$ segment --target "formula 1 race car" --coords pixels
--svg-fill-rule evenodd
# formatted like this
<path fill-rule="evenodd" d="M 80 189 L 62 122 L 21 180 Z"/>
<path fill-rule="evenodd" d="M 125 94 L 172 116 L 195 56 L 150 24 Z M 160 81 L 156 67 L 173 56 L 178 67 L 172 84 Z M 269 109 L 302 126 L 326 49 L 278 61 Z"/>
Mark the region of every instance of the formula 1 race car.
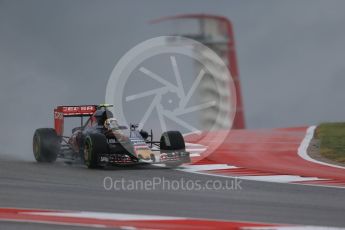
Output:
<path fill-rule="evenodd" d="M 54 162 L 58 158 L 62 158 L 69 162 L 79 162 L 83 163 L 89 168 L 97 168 L 109 165 L 124 165 L 144 163 L 158 163 L 165 164 L 170 167 L 176 167 L 184 163 L 190 163 L 190 153 L 186 151 L 184 138 L 180 132 L 176 131 L 170 131 L 164 132 L 161 136 L 160 141 L 153 141 L 153 134 L 143 130 L 138 130 L 138 124 L 130 124 L 129 129 L 127 126 L 119 125 L 117 120 L 113 116 L 112 112 L 106 108 L 112 105 L 85 105 L 83 106 L 58 106 L 54 111 L 54 124 L 55 128 L 42 128 L 35 131 L 33 139 L 33 151 L 35 159 L 39 162 Z M 80 126 L 72 129 L 72 135 L 69 137 L 63 135 L 64 131 L 64 121 L 65 117 L 80 117 L 81 121 Z M 84 124 L 84 117 L 88 118 Z"/>

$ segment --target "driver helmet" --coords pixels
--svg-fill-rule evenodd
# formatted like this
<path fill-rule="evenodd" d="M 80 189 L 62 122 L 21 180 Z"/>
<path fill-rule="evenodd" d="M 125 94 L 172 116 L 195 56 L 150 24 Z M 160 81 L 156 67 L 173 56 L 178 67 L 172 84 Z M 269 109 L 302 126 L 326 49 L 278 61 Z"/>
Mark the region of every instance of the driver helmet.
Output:
<path fill-rule="evenodd" d="M 119 129 L 119 125 L 117 119 L 113 118 L 110 118 L 106 119 L 106 120 L 104 124 L 104 127 L 108 129 L 109 130 L 115 130 Z"/>

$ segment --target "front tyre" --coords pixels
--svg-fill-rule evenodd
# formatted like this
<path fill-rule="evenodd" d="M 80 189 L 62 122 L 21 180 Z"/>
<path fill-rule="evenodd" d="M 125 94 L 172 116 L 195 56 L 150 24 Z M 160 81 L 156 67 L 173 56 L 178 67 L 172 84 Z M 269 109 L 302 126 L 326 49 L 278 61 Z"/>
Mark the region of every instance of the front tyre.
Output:
<path fill-rule="evenodd" d="M 108 154 L 108 145 L 106 137 L 102 134 L 98 133 L 93 133 L 95 134 L 90 134 L 86 136 L 84 144 L 84 161 L 86 166 L 91 169 L 98 168 L 100 167 L 99 162 L 99 156 L 102 154 Z"/>
<path fill-rule="evenodd" d="M 47 162 L 51 163 L 56 161 L 58 153 L 60 150 L 60 139 L 57 135 L 55 130 L 51 128 L 40 128 L 42 129 L 37 129 L 34 134 L 33 141 L 33 153 L 35 158 L 37 162 Z"/>
<path fill-rule="evenodd" d="M 179 131 L 166 131 L 168 132 L 164 132 L 161 136 L 160 143 L 160 149 L 166 151 L 185 151 L 185 143 L 184 139 L 182 135 Z"/>

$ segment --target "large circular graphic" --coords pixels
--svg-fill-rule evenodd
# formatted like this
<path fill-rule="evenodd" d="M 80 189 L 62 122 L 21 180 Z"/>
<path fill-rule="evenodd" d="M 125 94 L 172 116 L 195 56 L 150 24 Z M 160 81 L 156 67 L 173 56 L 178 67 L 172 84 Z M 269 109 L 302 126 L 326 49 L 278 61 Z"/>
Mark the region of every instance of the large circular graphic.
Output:
<path fill-rule="evenodd" d="M 187 149 L 191 149 L 193 161 L 197 161 L 207 156 L 216 150 L 223 142 L 231 129 L 236 109 L 236 94 L 234 84 L 227 65 L 212 49 L 192 39 L 175 36 L 163 36 L 147 40 L 137 45 L 126 53 L 118 62 L 110 75 L 107 85 L 105 99 L 106 103 L 114 105 L 112 111 L 120 123 L 127 125 L 133 123 L 138 124 L 140 129 L 148 131 L 152 129 L 156 140 L 160 139 L 160 135 L 163 131 L 178 130 L 183 134 L 187 143 Z"/>

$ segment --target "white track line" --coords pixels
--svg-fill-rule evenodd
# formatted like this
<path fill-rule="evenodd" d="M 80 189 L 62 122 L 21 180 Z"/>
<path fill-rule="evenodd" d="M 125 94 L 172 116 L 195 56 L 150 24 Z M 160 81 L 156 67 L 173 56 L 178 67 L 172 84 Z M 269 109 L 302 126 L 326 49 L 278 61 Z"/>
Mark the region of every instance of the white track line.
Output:
<path fill-rule="evenodd" d="M 264 176 L 256 175 L 246 175 L 246 176 L 234 173 L 233 175 L 211 174 L 210 173 L 204 171 L 213 170 L 235 169 L 237 169 L 240 167 L 224 164 L 207 164 L 203 165 L 185 165 L 178 169 L 180 171 L 196 173 L 203 174 L 218 176 L 226 177 L 230 178 L 234 178 L 234 177 L 246 180 L 262 181 L 267 182 L 289 183 L 293 182 L 312 181 L 319 180 L 321 181 L 322 179 L 315 177 L 304 177 L 296 175 L 262 175 Z"/>
<path fill-rule="evenodd" d="M 297 182 L 313 181 L 318 180 L 323 181 L 316 177 L 304 177 L 292 175 L 271 175 L 269 176 L 240 176 L 239 178 L 247 180 L 263 181 L 270 182 L 286 183 Z"/>
<path fill-rule="evenodd" d="M 260 176 L 261 178 L 254 178 L 259 176 L 245 176 L 228 175 L 214 174 L 208 173 L 201 171 L 185 171 L 182 169 L 175 169 L 177 170 L 192 173 L 208 176 L 218 177 L 222 178 L 239 179 L 250 181 L 266 182 L 271 183 L 282 183 L 295 185 L 302 186 L 324 187 L 331 188 L 335 188 L 344 189 L 344 186 L 340 186 L 327 184 L 311 184 L 297 183 L 299 178 L 300 180 L 301 181 L 306 182 L 312 179 L 311 181 L 316 181 L 312 178 L 306 177 L 302 177 L 298 176 L 294 177 L 296 175 L 284 175 L 287 176 L 292 176 L 291 178 L 297 179 L 297 181 L 293 181 L 283 180 L 280 181 L 276 179 L 268 178 L 265 181 L 264 178 L 266 176 Z M 317 178 L 316 180 L 321 182 L 326 179 L 323 179 Z M 305 178 L 307 180 L 305 180 L 301 178 Z M 161 166 L 164 167 L 164 165 Z"/>
<path fill-rule="evenodd" d="M 61 217 L 83 218 L 90 218 L 102 220 L 117 220 L 126 221 L 131 220 L 135 221 L 144 220 L 183 220 L 188 218 L 180 217 L 160 216 L 154 215 L 150 215 L 128 214 L 115 213 L 99 212 L 88 212 L 82 211 L 80 212 L 21 212 L 21 214 L 32 215 L 48 216 Z"/>
<path fill-rule="evenodd" d="M 186 142 L 186 144 L 184 145 L 188 146 L 201 147 L 202 147 L 206 148 L 206 146 L 199 144 L 192 143 Z"/>
<path fill-rule="evenodd" d="M 190 165 L 182 166 L 176 170 L 185 172 L 217 177 L 228 178 L 233 179 L 235 178 L 244 180 L 264 182 L 277 183 L 282 183 L 298 185 L 307 186 L 322 187 L 339 188 L 344 189 L 343 186 L 332 185 L 326 184 L 310 184 L 296 183 L 298 182 L 319 181 L 321 182 L 329 179 L 325 179 L 314 177 L 306 177 L 295 175 L 276 175 L 262 176 L 258 176 L 252 175 L 254 176 L 246 175 L 248 176 L 236 175 L 237 174 L 231 175 L 225 175 L 212 173 L 208 173 L 207 170 L 235 169 L 239 167 L 222 164 L 208 164 L 204 165 Z M 166 165 L 160 165 L 163 167 Z"/>
<path fill-rule="evenodd" d="M 300 185 L 311 186 L 315 186 L 345 188 L 343 187 L 336 186 L 330 185 L 309 184 L 305 184 L 293 183 L 296 182 L 301 182 L 314 181 L 316 180 L 321 181 L 325 179 L 319 179 L 321 178 L 311 177 L 304 177 L 293 175 L 281 175 L 259 176 L 244 176 L 233 174 L 235 175 L 225 175 L 212 173 L 208 173 L 202 170 L 195 171 L 191 169 L 190 170 L 181 168 L 180 167 L 179 171 L 181 171 L 198 174 L 203 175 L 219 177 L 226 178 L 234 179 L 234 178 L 253 181 L 267 182 L 278 183 L 287 183 Z M 232 166 L 228 166 L 231 167 L 237 168 L 238 167 Z"/>
<path fill-rule="evenodd" d="M 239 167 L 234 166 L 230 166 L 226 164 L 205 164 L 203 165 L 186 165 L 182 166 L 179 170 L 181 171 L 190 172 L 195 172 L 209 170 L 216 170 L 231 169 L 235 169 Z"/>
<path fill-rule="evenodd" d="M 336 168 L 345 169 L 345 167 L 340 166 L 338 165 L 330 164 L 325 162 L 319 161 L 310 157 L 307 152 L 307 150 L 314 135 L 314 134 L 316 127 L 317 126 L 310 126 L 307 130 L 306 135 L 300 145 L 298 149 L 298 155 L 305 160 L 315 163 L 324 165 Z"/>
<path fill-rule="evenodd" d="M 186 151 L 189 152 L 202 152 L 206 150 L 206 148 L 198 148 L 200 149 L 192 148 L 186 148 Z"/>

